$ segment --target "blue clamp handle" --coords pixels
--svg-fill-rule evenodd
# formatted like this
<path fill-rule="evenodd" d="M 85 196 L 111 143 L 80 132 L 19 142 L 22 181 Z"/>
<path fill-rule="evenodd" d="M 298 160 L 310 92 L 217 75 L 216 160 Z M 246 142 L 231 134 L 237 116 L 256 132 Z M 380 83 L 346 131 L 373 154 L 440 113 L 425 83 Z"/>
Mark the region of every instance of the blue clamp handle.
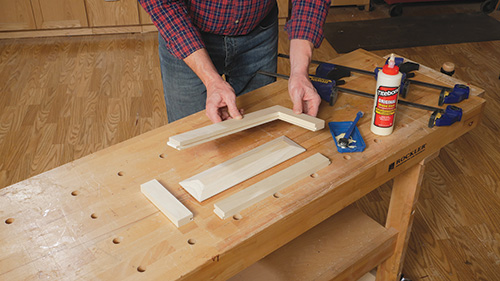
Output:
<path fill-rule="evenodd" d="M 431 128 L 435 126 L 449 126 L 456 122 L 462 121 L 461 120 L 463 112 L 461 108 L 452 105 L 448 105 L 443 113 L 442 109 L 439 111 L 435 111 L 431 116 L 428 126 L 429 127 Z"/>
<path fill-rule="evenodd" d="M 313 75 L 309 75 L 309 76 L 311 83 L 316 90 L 320 97 L 327 102 L 332 106 L 335 104 L 337 97 L 336 82 L 332 80 L 326 79 L 325 78 Z"/>
<path fill-rule="evenodd" d="M 465 99 L 469 99 L 470 89 L 468 86 L 461 84 L 456 84 L 451 92 L 447 93 L 444 89 L 441 91 L 439 99 L 439 103 L 438 103 L 440 106 L 444 104 L 451 104 L 458 103 Z"/>
<path fill-rule="evenodd" d="M 349 139 L 357 123 L 362 116 L 363 116 L 363 112 L 361 111 L 360 110 L 357 114 L 355 119 L 350 126 L 346 132 L 344 138 Z"/>

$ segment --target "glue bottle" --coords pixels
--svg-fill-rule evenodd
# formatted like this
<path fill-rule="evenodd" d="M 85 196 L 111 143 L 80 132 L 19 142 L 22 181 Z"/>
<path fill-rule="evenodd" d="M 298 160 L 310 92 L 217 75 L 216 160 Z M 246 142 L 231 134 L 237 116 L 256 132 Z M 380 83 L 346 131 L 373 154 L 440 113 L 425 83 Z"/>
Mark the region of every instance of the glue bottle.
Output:
<path fill-rule="evenodd" d="M 392 53 L 388 62 L 377 75 L 376 91 L 371 124 L 371 130 L 374 134 L 382 136 L 390 135 L 393 131 L 397 104 L 402 76 L 397 65 L 395 65 L 395 59 Z"/>

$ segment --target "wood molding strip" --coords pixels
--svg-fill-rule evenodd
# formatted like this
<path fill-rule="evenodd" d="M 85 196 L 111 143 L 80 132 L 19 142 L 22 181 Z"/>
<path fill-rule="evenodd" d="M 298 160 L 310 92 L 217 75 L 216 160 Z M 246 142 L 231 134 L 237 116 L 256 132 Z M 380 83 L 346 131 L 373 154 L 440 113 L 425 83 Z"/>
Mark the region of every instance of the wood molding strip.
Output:
<path fill-rule="evenodd" d="M 231 187 L 295 156 L 305 151 L 305 149 L 288 138 L 283 136 L 253 149 L 227 161 L 202 172 L 192 177 L 178 183 L 195 198 L 200 202 L 205 200 Z"/>
<path fill-rule="evenodd" d="M 320 130 L 324 128 L 325 121 L 305 114 L 295 114 L 292 110 L 281 106 L 278 105 L 250 113 L 244 115 L 244 118 L 239 120 L 233 119 L 213 124 L 170 137 L 167 144 L 172 147 L 180 150 L 222 137 L 250 128 L 279 119 L 312 131 Z"/>
<path fill-rule="evenodd" d="M 155 179 L 152 180 L 141 185 L 141 192 L 173 223 L 178 227 L 179 227 L 193 220 L 193 214 L 174 196 L 160 183 Z"/>
<path fill-rule="evenodd" d="M 326 167 L 331 163 L 329 159 L 319 153 L 313 155 L 277 173 L 269 177 L 214 204 L 214 211 L 220 218 L 224 219 L 232 216 L 238 213 L 244 209 L 279 191 L 284 188 L 289 186 L 304 178 L 309 176 L 317 171 Z"/>

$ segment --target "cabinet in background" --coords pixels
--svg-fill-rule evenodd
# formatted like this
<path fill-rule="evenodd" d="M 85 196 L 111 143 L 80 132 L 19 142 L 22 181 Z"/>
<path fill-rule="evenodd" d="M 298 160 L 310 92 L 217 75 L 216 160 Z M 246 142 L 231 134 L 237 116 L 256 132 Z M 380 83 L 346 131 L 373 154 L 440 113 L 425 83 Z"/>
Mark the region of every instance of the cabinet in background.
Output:
<path fill-rule="evenodd" d="M 86 10 L 85 5 L 83 0 L 31 0 L 37 29 L 46 29 L 69 28 L 87 27 L 88 25 Z"/>
<path fill-rule="evenodd" d="M 0 0 L 0 31 L 6 31 L 27 30 L 36 28 L 35 22 L 32 11 L 31 4 L 30 0 Z"/>
<path fill-rule="evenodd" d="M 87 5 L 87 10 L 90 27 L 103 27 L 118 26 L 139 25 L 139 14 L 137 0 L 85 0 Z"/>

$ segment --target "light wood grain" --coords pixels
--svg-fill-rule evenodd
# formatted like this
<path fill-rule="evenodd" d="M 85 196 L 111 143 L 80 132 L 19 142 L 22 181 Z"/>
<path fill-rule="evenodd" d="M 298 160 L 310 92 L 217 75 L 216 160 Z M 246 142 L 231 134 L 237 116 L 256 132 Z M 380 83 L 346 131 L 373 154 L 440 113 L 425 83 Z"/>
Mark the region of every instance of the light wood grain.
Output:
<path fill-rule="evenodd" d="M 253 185 L 214 204 L 214 211 L 220 218 L 224 219 L 234 215 L 246 208 L 267 197 L 271 196 L 282 189 L 308 176 L 312 175 L 319 170 L 324 168 L 330 164 L 330 160 L 318 153 L 289 167 Z"/>
<path fill-rule="evenodd" d="M 280 24 L 285 24 L 290 15 L 289 11 L 291 7 L 290 6 L 290 0 L 277 0 L 278 10 L 279 11 L 278 18 L 280 22 Z"/>
<path fill-rule="evenodd" d="M 23 30 L 35 29 L 36 27 L 34 18 L 33 13 L 29 12 L 32 10 L 31 6 L 31 2 L 28 0 L 11 1 L 9 0 L 0 0 L 0 7 L 3 7 L 0 10 L 0 31 Z"/>
<path fill-rule="evenodd" d="M 153 23 L 150 16 L 139 3 L 137 3 L 139 12 L 140 23 L 144 25 L 153 25 Z"/>
<path fill-rule="evenodd" d="M 157 48 L 156 36 L 127 35 L 120 38 L 112 36 L 79 37 L 75 38 L 44 38 L 0 41 L 0 78 L 1 82 L 0 111 L 0 187 L 6 186 L 72 161 L 165 124 L 167 120 L 157 54 L 145 50 L 153 50 Z"/>
<path fill-rule="evenodd" d="M 390 205 L 388 211 L 386 224 L 386 228 L 395 228 L 398 232 L 397 244 L 394 252 L 389 259 L 385 261 L 378 267 L 377 274 L 377 279 L 391 281 L 399 281 L 401 278 L 403 263 L 411 231 L 413 220 L 413 216 L 418 198 L 424 173 L 424 161 L 407 170 L 404 174 L 400 175 L 394 179 Z"/>
<path fill-rule="evenodd" d="M 260 125 L 276 120 L 282 120 L 301 127 L 314 131 L 320 130 L 324 128 L 324 120 L 319 119 L 305 114 L 295 114 L 291 109 L 278 105 L 276 105 L 268 108 L 246 114 L 241 120 L 232 119 L 210 125 L 169 137 L 168 145 L 179 150 L 200 144 L 226 136 Z"/>
<path fill-rule="evenodd" d="M 51 0 L 32 0 L 33 13 L 35 17 L 36 23 L 38 29 L 46 29 L 69 28 L 86 27 L 88 26 L 87 13 L 84 1 Z M 27 10 L 23 12 L 27 14 L 31 11 Z"/>
<path fill-rule="evenodd" d="M 393 229 L 386 229 L 355 208 L 351 206 L 341 211 L 261 260 L 229 279 L 231 281 L 241 281 L 264 280 L 268 281 L 317 280 L 357 280 L 365 275 L 364 272 L 368 271 L 390 255 L 395 246 L 397 230 Z M 370 236 L 370 239 L 363 239 Z"/>
<path fill-rule="evenodd" d="M 140 186 L 142 192 L 164 215 L 168 217 L 170 221 L 178 227 L 182 226 L 193 220 L 193 214 L 174 196 L 160 183 L 155 179 L 154 179 L 145 183 Z"/>
<path fill-rule="evenodd" d="M 95 27 L 115 26 L 134 25 L 140 24 L 139 17 L 139 12 L 137 4 L 137 1 L 133 0 L 108 1 L 98 0 L 85 0 L 88 16 L 90 26 Z"/>
<path fill-rule="evenodd" d="M 306 150 L 286 137 L 281 137 L 246 152 L 209 169 L 178 183 L 195 198 L 201 202 L 225 190 L 254 176 L 297 155 Z"/>

